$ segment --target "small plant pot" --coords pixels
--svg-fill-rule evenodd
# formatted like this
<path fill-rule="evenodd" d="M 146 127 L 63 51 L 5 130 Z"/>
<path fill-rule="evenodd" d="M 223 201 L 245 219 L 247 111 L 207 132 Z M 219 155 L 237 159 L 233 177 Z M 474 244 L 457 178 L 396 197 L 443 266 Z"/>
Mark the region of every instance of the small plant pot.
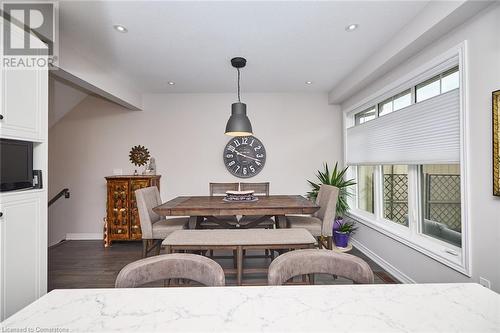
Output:
<path fill-rule="evenodd" d="M 335 246 L 344 248 L 348 246 L 349 239 L 350 235 L 350 233 L 337 231 L 334 231 L 333 237 L 334 237 Z"/>
<path fill-rule="evenodd" d="M 335 218 L 333 226 L 333 232 L 338 231 L 341 226 L 344 222 L 343 218 L 339 217 L 338 217 L 336 218 Z"/>

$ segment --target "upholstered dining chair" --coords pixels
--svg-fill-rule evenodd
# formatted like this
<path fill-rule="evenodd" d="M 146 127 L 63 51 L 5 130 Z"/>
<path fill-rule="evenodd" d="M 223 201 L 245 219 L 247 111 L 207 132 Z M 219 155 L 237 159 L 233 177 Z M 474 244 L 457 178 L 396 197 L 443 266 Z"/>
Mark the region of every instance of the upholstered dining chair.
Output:
<path fill-rule="evenodd" d="M 308 230 L 312 235 L 318 239 L 319 249 L 324 244 L 327 249 L 333 249 L 332 233 L 333 235 L 333 228 L 339 191 L 337 187 L 323 184 L 320 188 L 316 201 L 316 204 L 321 208 L 311 216 L 306 216 L 296 215 L 286 216 L 287 223 L 287 227 L 294 228 L 303 228 Z M 326 244 L 322 243 L 325 239 Z"/>
<path fill-rule="evenodd" d="M 323 249 L 306 249 L 302 250 L 296 250 L 285 253 L 279 256 L 270 264 L 268 272 L 268 285 L 282 285 L 292 278 L 300 275 L 325 274 L 336 276 L 341 276 L 350 279 L 355 283 L 370 284 L 374 282 L 374 277 L 373 272 L 367 263 L 359 257 L 344 253 L 339 253 Z M 314 278 L 310 278 L 310 282 L 314 284 Z"/>
<path fill-rule="evenodd" d="M 209 185 L 209 192 L 210 196 L 224 196 L 226 195 L 226 191 L 238 191 L 239 189 L 239 183 L 235 182 L 236 183 L 220 183 L 210 182 Z"/>
<path fill-rule="evenodd" d="M 258 197 L 261 196 L 269 196 L 270 190 L 270 183 L 268 182 L 252 183 L 240 182 L 240 191 L 247 191 L 251 190 L 254 191 L 254 195 Z M 238 223 L 242 226 L 244 226 L 258 219 L 262 218 L 262 216 L 242 216 Z M 258 224 L 258 227 L 269 228 L 274 228 L 274 219 L 268 218 Z"/>
<path fill-rule="evenodd" d="M 134 288 L 152 282 L 162 280 L 181 279 L 194 281 L 202 284 L 206 286 L 225 286 L 225 276 L 222 267 L 216 262 L 211 259 L 200 255 L 183 253 L 174 253 L 172 254 L 167 254 L 146 258 L 133 262 L 125 266 L 119 273 L 115 282 L 115 288 Z"/>
<path fill-rule="evenodd" d="M 174 231 L 186 228 L 189 221 L 188 217 L 169 218 L 167 219 L 157 214 L 153 210 L 153 208 L 161 204 L 161 199 L 159 191 L 156 186 L 139 189 L 135 191 L 136 200 L 141 228 L 143 244 L 143 257 L 147 257 L 148 253 L 155 249 L 157 255 L 160 253 L 161 243 L 164 239 Z"/>

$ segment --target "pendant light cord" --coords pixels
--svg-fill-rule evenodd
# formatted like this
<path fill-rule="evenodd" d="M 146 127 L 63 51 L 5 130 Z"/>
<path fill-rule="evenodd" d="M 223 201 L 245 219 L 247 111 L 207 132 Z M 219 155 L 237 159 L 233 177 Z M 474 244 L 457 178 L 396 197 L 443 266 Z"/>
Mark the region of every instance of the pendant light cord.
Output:
<path fill-rule="evenodd" d="M 241 102 L 240 95 L 240 70 L 241 69 L 237 68 L 237 75 L 238 73 L 237 78 L 238 83 L 237 81 L 237 86 L 238 102 L 242 103 Z"/>

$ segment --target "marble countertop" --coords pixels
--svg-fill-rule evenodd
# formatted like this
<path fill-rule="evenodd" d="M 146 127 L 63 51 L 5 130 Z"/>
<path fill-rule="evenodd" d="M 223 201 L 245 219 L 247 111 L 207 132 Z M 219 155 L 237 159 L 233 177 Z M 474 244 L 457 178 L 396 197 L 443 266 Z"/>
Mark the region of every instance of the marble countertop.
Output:
<path fill-rule="evenodd" d="M 361 331 L 382 332 L 462 332 L 473 331 L 477 332 L 500 331 L 500 295 L 477 284 L 409 284 L 403 285 L 272 286 L 256 287 L 217 287 L 110 289 L 90 289 L 54 290 L 12 316 L 2 323 L 2 332 L 13 332 L 16 328 L 34 332 L 50 329 L 54 332 L 96 331 L 229 332 L 357 332 Z"/>

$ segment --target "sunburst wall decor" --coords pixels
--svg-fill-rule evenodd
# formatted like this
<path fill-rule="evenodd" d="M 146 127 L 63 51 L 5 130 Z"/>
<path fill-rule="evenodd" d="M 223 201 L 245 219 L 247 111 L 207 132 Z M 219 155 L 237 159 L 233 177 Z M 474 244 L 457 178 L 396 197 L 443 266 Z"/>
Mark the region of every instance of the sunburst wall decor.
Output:
<path fill-rule="evenodd" d="M 149 153 L 148 149 L 143 146 L 139 145 L 132 147 L 129 156 L 132 163 L 137 166 L 141 166 L 145 165 L 148 161 L 150 157 L 150 153 Z"/>

